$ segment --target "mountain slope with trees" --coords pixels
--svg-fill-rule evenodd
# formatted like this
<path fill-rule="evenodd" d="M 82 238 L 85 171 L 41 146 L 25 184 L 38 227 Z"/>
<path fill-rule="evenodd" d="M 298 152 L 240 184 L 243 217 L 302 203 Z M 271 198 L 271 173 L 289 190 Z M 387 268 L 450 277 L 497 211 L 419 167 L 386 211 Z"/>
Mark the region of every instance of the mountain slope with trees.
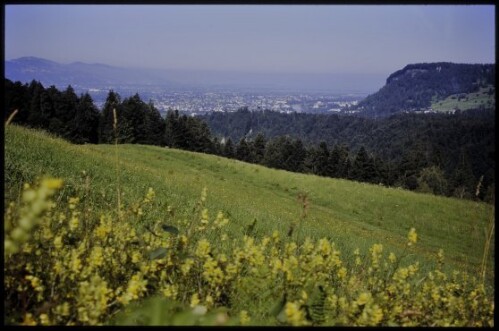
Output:
<path fill-rule="evenodd" d="M 78 97 L 70 86 L 62 93 L 52 86 L 46 89 L 37 81 L 27 84 L 5 80 L 4 119 L 8 118 L 17 110 L 12 122 L 30 127 L 44 129 L 74 143 L 119 143 L 157 145 L 224 156 L 279 169 L 391 186 L 456 197 L 492 201 L 494 190 L 495 148 L 494 113 L 489 110 L 478 110 L 452 114 L 401 114 L 382 120 L 376 120 L 353 116 L 292 114 L 288 115 L 268 111 L 252 113 L 244 110 L 227 114 L 213 114 L 207 117 L 189 117 L 171 109 L 164 120 L 151 102 L 145 103 L 138 94 L 122 100 L 116 92 L 110 91 L 102 112 L 98 111 L 88 93 Z M 116 130 L 114 126 L 114 112 L 117 118 Z"/>
<path fill-rule="evenodd" d="M 354 108 L 365 116 L 380 117 L 403 111 L 412 111 L 429 110 L 434 101 L 444 100 L 451 95 L 476 92 L 483 88 L 495 87 L 495 64 L 458 64 L 446 62 L 430 63 L 410 64 L 390 75 L 386 81 L 386 85 L 377 92 L 364 99 Z"/>
<path fill-rule="evenodd" d="M 269 140 L 284 136 L 294 139 L 299 139 L 310 152 L 318 155 L 304 161 L 310 171 L 321 175 L 362 180 L 365 176 L 353 170 L 354 175 L 349 174 L 349 170 L 332 170 L 328 172 L 320 167 L 334 168 L 339 155 L 351 155 L 345 159 L 353 161 L 353 157 L 363 149 L 373 160 L 379 170 L 372 170 L 373 166 L 367 166 L 371 174 L 368 181 L 396 185 L 411 189 L 417 189 L 420 172 L 429 167 L 436 167 L 438 173 L 443 173 L 449 182 L 460 182 L 453 179 L 458 168 L 466 168 L 470 181 L 467 195 L 473 194 L 477 184 L 483 174 L 482 185 L 491 185 L 494 181 L 495 157 L 495 110 L 481 110 L 477 109 L 453 114 L 438 113 L 434 114 L 398 114 L 378 120 L 357 116 L 310 114 L 283 114 L 270 111 L 254 112 L 243 110 L 232 113 L 212 113 L 201 118 L 208 123 L 213 134 L 227 140 L 236 141 L 243 139 L 250 141 L 256 140 L 257 133 L 261 133 Z M 334 152 L 334 158 L 326 162 L 324 166 L 319 165 L 326 156 Z M 343 162 L 342 168 L 351 168 Z M 449 189 L 454 185 L 449 183 Z"/>

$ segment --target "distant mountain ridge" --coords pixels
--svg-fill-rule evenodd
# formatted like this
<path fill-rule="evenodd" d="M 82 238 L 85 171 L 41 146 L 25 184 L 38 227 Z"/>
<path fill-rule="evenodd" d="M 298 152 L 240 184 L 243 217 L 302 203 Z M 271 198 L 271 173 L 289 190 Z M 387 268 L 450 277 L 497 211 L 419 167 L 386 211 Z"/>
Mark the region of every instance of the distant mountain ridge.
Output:
<path fill-rule="evenodd" d="M 34 79 L 39 81 L 46 86 L 54 85 L 61 88 L 71 84 L 74 87 L 79 87 L 86 88 L 98 86 L 102 87 L 127 84 L 153 85 L 161 85 L 170 86 L 173 84 L 160 73 L 153 70 L 143 69 L 132 69 L 116 67 L 98 63 L 94 64 L 89 64 L 81 62 L 75 62 L 68 64 L 63 64 L 41 58 L 33 57 L 23 57 L 13 60 L 5 61 L 5 77 L 14 81 L 29 82 Z"/>
<path fill-rule="evenodd" d="M 80 62 L 75 62 L 68 64 L 62 64 L 52 61 L 35 57 L 23 57 L 17 59 L 5 61 L 5 77 L 13 81 L 30 82 L 34 79 L 41 82 L 45 86 L 54 85 L 59 88 L 64 88 L 71 85 L 78 90 L 92 88 L 114 89 L 119 85 L 152 85 L 170 88 L 216 88 L 231 89 L 238 88 L 243 89 L 272 90 L 305 91 L 337 93 L 359 93 L 366 94 L 377 90 L 383 84 L 384 74 L 336 73 L 279 73 L 239 72 L 210 70 L 178 69 L 150 69 L 124 68 L 98 63 L 91 64 Z"/>
<path fill-rule="evenodd" d="M 447 62 L 438 62 L 436 63 L 428 63 L 410 64 L 392 74 L 387 78 L 386 83 L 379 91 L 368 96 L 359 103 L 357 108 L 362 114 L 372 116 L 384 116 L 403 111 L 412 111 L 429 110 L 434 102 L 439 101 L 456 94 L 477 92 L 480 88 L 495 87 L 495 64 L 458 64 Z"/>

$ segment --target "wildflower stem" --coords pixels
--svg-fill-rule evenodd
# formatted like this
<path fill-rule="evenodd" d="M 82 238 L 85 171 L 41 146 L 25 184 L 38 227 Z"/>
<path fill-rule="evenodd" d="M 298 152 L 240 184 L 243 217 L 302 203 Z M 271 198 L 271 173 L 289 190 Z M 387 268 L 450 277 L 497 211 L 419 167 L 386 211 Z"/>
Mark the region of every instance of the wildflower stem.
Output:
<path fill-rule="evenodd" d="M 494 231 L 495 225 L 494 219 L 493 215 L 490 219 L 489 226 L 489 231 L 488 231 L 484 247 L 484 251 L 482 260 L 481 269 L 482 280 L 482 284 L 484 284 L 485 280 L 486 271 L 487 265 L 487 260 L 488 254 L 490 247 L 490 245 Z"/>
<path fill-rule="evenodd" d="M 11 114 L 7 120 L 5 126 L 6 124 L 6 126 L 10 124 L 14 117 L 18 112 L 18 109 L 14 110 L 12 114 Z"/>
<path fill-rule="evenodd" d="M 117 180 L 117 200 L 118 216 L 118 220 L 120 220 L 121 207 L 120 186 L 120 168 L 119 163 L 118 142 L 117 121 L 117 115 L 116 110 L 117 109 L 113 108 L 113 126 L 115 137 L 115 152 L 116 158 Z"/>

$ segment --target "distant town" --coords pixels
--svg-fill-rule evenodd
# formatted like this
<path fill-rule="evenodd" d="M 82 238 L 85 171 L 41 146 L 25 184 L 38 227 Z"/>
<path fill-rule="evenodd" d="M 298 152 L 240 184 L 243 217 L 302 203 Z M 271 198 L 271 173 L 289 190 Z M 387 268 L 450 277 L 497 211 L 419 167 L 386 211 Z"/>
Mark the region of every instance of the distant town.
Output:
<path fill-rule="evenodd" d="M 189 114 L 194 116 L 208 112 L 232 112 L 242 108 L 246 108 L 251 111 L 264 110 L 270 110 L 282 113 L 330 113 L 347 111 L 351 107 L 357 105 L 360 100 L 368 95 L 357 93 L 341 94 L 330 94 L 318 92 L 313 92 L 265 91 L 243 91 L 226 89 L 206 90 L 193 89 L 187 90 L 166 90 L 160 87 L 144 86 L 123 86 L 112 88 L 116 92 L 123 98 L 138 93 L 143 100 L 152 102 L 157 109 L 164 115 L 170 109 Z M 111 88 L 87 88 L 97 107 L 102 108 L 105 102 L 108 92 Z M 77 86 L 75 90 L 81 90 Z"/>

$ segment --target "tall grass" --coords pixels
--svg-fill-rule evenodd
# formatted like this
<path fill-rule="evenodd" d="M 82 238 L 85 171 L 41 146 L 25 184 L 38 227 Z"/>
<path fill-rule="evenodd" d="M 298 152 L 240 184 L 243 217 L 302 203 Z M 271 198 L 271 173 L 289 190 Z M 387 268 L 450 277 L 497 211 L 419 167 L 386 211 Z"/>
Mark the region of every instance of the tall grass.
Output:
<path fill-rule="evenodd" d="M 10 116 L 8 118 L 5 124 L 6 126 L 10 124 L 16 114 L 17 114 L 18 110 L 17 108 L 16 110 L 14 110 Z"/>
<path fill-rule="evenodd" d="M 117 109 L 113 108 L 113 128 L 115 139 L 115 145 L 114 143 L 115 149 L 116 170 L 117 190 L 117 204 L 118 220 L 120 219 L 121 213 L 121 206 L 120 175 L 120 163 L 118 147 L 118 120 L 116 110 Z"/>
<path fill-rule="evenodd" d="M 151 187 L 142 200 L 127 207 L 120 222 L 112 224 L 117 212 L 102 213 L 88 228 L 80 226 L 80 218 L 84 211 L 79 196 L 69 198 L 66 203 L 55 205 L 52 196 L 64 185 L 60 179 L 46 179 L 34 185 L 24 185 L 21 204 L 9 203 L 5 215 L 6 233 L 5 244 L 5 315 L 7 324 L 40 325 L 95 325 L 108 324 L 147 325 L 244 325 L 249 323 L 254 325 L 417 326 L 494 326 L 494 294 L 475 278 L 459 270 L 448 274 L 442 272 L 443 254 L 439 254 L 439 262 L 435 269 L 426 273 L 421 270 L 419 261 L 410 262 L 408 258 L 419 244 L 419 236 L 412 227 L 405 240 L 404 254 L 394 254 L 381 244 L 374 244 L 366 251 L 357 249 L 353 253 L 355 258 L 352 262 L 343 258 L 344 251 L 326 237 L 317 240 L 307 237 L 300 243 L 275 231 L 269 236 L 257 239 L 251 231 L 230 241 L 224 226 L 231 222 L 221 211 L 214 218 L 205 207 L 206 191 L 202 192 L 198 210 L 187 223 L 180 219 L 156 222 L 142 232 L 136 223 L 144 213 L 154 209 L 155 192 Z"/>
<path fill-rule="evenodd" d="M 6 158 L 6 197 L 20 196 L 21 182 L 31 182 L 37 177 L 48 175 L 63 178 L 66 184 L 59 199 L 74 195 L 85 186 L 85 179 L 78 175 L 85 171 L 92 185 L 87 201 L 95 213 L 121 208 L 141 199 L 140 195 L 151 186 L 156 190 L 158 206 L 142 217 L 143 224 L 151 224 L 157 220 L 170 217 L 167 207 L 179 218 L 189 219 L 204 187 L 209 189 L 211 198 L 207 199 L 205 207 L 210 210 L 222 210 L 235 220 L 227 226 L 229 237 L 239 238 L 256 219 L 253 232 L 258 239 L 276 230 L 286 234 L 291 224 L 299 222 L 299 230 L 293 233 L 301 238 L 330 238 L 345 252 L 352 252 L 358 247 L 365 250 L 380 241 L 399 255 L 403 251 L 406 233 L 414 226 L 422 239 L 415 249 L 417 257 L 424 259 L 421 268 L 433 269 L 439 248 L 443 248 L 447 256 L 447 267 L 483 274 L 484 237 L 474 230 L 488 226 L 492 206 L 484 203 L 441 197 L 366 184 L 270 169 L 260 166 L 209 155 L 151 146 L 125 145 L 72 145 L 41 132 L 10 125 L 6 128 L 5 154 Z M 486 279 L 493 279 L 493 256 L 486 256 Z M 303 202 L 296 203 L 299 192 L 307 192 L 306 217 L 302 217 L 304 210 Z M 493 235 L 488 246 L 493 247 Z"/>

